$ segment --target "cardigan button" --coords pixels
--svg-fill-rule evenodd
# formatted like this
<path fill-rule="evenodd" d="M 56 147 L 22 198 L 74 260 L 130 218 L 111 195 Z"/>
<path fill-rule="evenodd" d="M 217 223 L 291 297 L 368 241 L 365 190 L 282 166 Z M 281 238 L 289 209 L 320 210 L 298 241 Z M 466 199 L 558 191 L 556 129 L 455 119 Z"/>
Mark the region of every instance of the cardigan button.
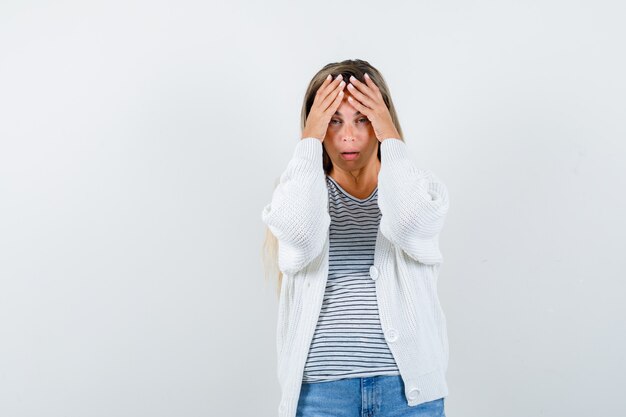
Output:
<path fill-rule="evenodd" d="M 398 338 L 398 334 L 395 328 L 388 328 L 386 332 L 385 333 L 385 337 L 388 342 L 395 342 Z"/>
<path fill-rule="evenodd" d="M 417 399 L 418 396 L 420 392 L 420 390 L 416 388 L 413 388 L 409 390 L 408 394 L 408 398 L 411 399 Z"/>
<path fill-rule="evenodd" d="M 376 280 L 378 278 L 379 274 L 379 272 L 377 268 L 373 265 L 371 265 L 369 269 L 369 273 L 372 280 Z"/>

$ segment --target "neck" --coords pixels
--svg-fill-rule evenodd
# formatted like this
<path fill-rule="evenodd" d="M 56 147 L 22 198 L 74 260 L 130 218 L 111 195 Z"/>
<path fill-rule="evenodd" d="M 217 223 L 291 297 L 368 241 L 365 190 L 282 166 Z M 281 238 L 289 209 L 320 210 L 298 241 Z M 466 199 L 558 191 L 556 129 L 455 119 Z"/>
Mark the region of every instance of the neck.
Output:
<path fill-rule="evenodd" d="M 367 193 L 378 185 L 378 172 L 379 174 L 381 164 L 376 155 L 374 153 L 372 162 L 357 170 L 345 170 L 340 167 L 333 165 L 329 175 L 344 188 L 359 193 Z"/>

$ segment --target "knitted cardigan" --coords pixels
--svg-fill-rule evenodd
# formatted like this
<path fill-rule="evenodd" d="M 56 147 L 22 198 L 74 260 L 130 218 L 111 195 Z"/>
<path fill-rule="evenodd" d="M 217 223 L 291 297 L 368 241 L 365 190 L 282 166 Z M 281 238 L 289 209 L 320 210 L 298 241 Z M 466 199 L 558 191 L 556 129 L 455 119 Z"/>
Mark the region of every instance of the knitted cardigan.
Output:
<path fill-rule="evenodd" d="M 448 396 L 446 377 L 449 356 L 446 320 L 437 296 L 437 279 L 443 258 L 439 248 L 439 237 L 449 206 L 447 188 L 431 171 L 415 167 L 411 161 L 405 141 L 389 137 L 381 142 L 381 165 L 378 177 L 378 201 L 381 217 L 376 240 L 374 262 L 370 269 L 370 276 L 375 282 L 380 322 L 385 338 L 397 364 L 403 382 L 408 407 Z M 278 409 L 280 417 L 295 417 L 302 381 L 303 371 L 323 300 L 328 273 L 330 216 L 328 210 L 328 192 L 322 160 L 322 142 L 316 138 L 305 138 L 300 140 L 268 204 L 262 209 L 262 220 L 278 240 L 278 265 L 283 274 L 279 300 L 276 331 L 277 373 L 282 395 Z"/>

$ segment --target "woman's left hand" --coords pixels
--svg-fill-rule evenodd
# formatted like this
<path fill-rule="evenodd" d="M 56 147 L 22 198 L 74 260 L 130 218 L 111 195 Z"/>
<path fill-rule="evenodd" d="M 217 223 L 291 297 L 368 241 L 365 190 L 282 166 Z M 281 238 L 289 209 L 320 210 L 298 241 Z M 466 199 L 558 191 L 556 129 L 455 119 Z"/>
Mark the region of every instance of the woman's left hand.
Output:
<path fill-rule="evenodd" d="M 400 136 L 392 120 L 391 116 L 378 87 L 375 84 L 366 73 L 365 77 L 366 83 L 362 83 L 353 76 L 350 77 L 350 82 L 347 86 L 350 94 L 355 98 L 348 97 L 349 103 L 369 119 L 375 132 L 377 138 L 381 143 L 384 139 L 391 138 L 395 138 L 400 139 Z"/>

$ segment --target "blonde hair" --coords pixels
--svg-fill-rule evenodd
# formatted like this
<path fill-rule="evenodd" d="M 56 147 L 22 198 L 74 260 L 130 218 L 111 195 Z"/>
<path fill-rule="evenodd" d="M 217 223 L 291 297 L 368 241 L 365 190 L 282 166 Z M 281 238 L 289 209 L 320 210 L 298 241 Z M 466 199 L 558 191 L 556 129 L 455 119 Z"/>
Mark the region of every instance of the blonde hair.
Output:
<path fill-rule="evenodd" d="M 301 131 L 303 131 L 317 91 L 329 74 L 334 77 L 341 74 L 347 86 L 350 76 L 354 76 L 358 80 L 365 83 L 364 75 L 366 72 L 379 89 L 386 105 L 389 110 L 392 120 L 400 136 L 399 140 L 404 140 L 402 130 L 386 83 L 381 73 L 365 60 L 354 59 L 328 64 L 318 71 L 311 80 L 306 91 L 301 111 Z M 270 276 L 277 276 L 277 296 L 280 295 L 283 275 L 278 266 L 278 241 L 266 225 L 265 238 L 262 249 L 262 257 L 264 265 L 266 281 Z M 332 168 L 332 162 L 323 146 L 323 168 L 325 173 L 329 174 Z M 381 160 L 380 142 L 377 154 L 379 160 Z M 276 179 L 274 189 L 279 185 L 279 179 Z"/>

